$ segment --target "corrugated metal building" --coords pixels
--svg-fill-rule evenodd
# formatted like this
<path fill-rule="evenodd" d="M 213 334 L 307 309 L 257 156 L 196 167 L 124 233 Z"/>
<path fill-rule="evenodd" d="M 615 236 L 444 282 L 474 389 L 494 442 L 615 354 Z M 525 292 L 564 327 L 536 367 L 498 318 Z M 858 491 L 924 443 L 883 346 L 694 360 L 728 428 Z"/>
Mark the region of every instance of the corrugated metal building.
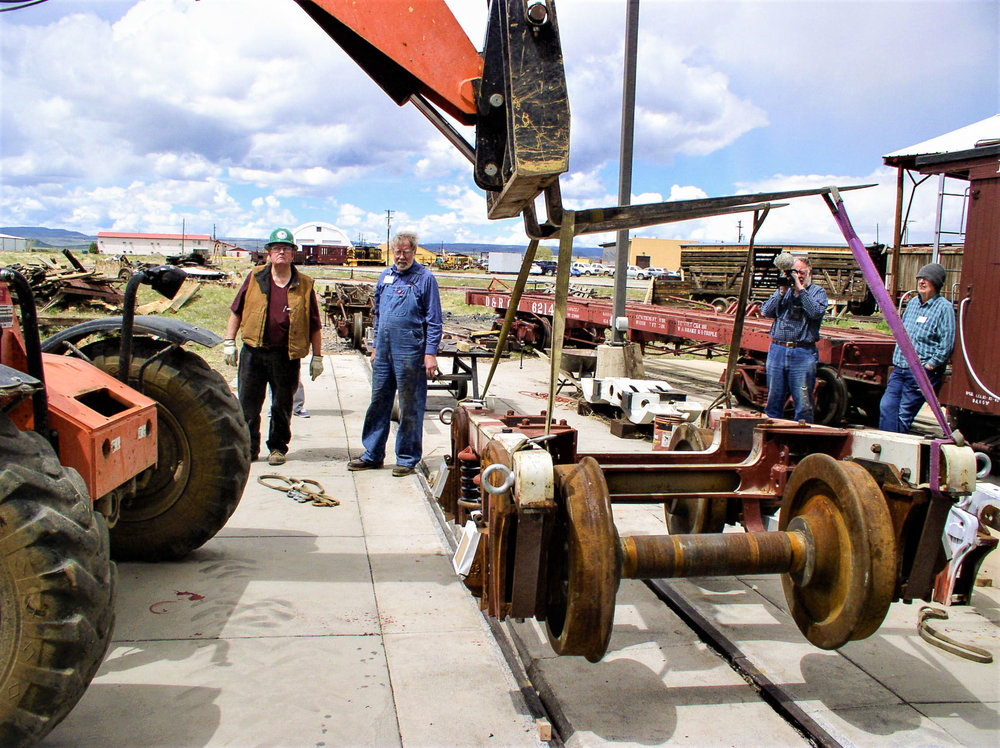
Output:
<path fill-rule="evenodd" d="M 30 241 L 24 238 L 5 234 L 0 234 L 0 251 L 27 251 Z"/>
<path fill-rule="evenodd" d="M 293 230 L 294 239 L 298 246 L 301 256 L 297 254 L 296 261 L 308 264 L 326 264 L 343 265 L 347 264 L 348 251 L 353 247 L 352 243 L 345 232 L 333 224 L 322 222 L 309 222 L 301 225 Z"/>

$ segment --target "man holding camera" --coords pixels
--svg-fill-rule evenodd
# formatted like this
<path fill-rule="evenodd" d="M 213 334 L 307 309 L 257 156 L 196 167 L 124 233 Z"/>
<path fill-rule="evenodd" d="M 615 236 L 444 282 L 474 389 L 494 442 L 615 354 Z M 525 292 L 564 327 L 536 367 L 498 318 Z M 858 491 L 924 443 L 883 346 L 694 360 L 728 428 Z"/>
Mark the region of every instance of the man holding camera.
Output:
<path fill-rule="evenodd" d="M 813 423 L 813 397 L 818 359 L 816 344 L 820 336 L 820 328 L 828 303 L 827 294 L 823 288 L 811 282 L 811 266 L 807 258 L 799 257 L 779 277 L 778 289 L 761 306 L 761 316 L 775 319 L 770 331 L 771 341 L 766 362 L 768 397 L 764 415 L 773 418 L 782 418 L 787 397 L 790 393 L 794 404 L 794 420 Z M 791 255 L 783 254 L 774 262 L 778 267 L 787 266 Z"/>

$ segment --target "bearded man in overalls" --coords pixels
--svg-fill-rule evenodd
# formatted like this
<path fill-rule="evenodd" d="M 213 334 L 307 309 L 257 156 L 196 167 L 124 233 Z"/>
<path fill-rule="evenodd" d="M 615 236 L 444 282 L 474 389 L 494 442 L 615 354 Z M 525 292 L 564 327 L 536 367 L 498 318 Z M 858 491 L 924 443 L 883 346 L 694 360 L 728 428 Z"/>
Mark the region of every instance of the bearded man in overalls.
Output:
<path fill-rule="evenodd" d="M 353 471 L 379 468 L 383 465 L 392 409 L 398 392 L 400 417 L 395 446 L 396 464 L 391 475 L 398 477 L 413 473 L 422 456 L 422 434 L 427 392 L 427 379 L 438 375 L 437 354 L 442 335 L 442 313 L 437 280 L 428 269 L 413 260 L 418 243 L 416 233 L 400 232 L 391 241 L 395 263 L 380 274 L 375 288 L 372 363 L 372 397 L 363 425 L 362 440 L 365 450 L 361 457 L 350 461 L 347 468 Z"/>

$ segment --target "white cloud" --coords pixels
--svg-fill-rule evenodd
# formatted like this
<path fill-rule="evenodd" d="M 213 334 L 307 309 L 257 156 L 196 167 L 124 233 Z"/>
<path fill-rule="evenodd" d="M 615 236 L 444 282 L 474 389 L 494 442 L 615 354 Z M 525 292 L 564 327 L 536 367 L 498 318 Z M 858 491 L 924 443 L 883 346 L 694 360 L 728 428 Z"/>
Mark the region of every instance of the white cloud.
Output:
<path fill-rule="evenodd" d="M 117 227 L 176 231 L 182 221 L 227 235 L 332 218 L 351 231 L 381 238 L 385 232 L 385 208 L 432 239 L 525 243 L 520 220 L 489 222 L 468 162 L 411 107 L 397 107 L 294 2 L 266 0 L 124 0 L 120 3 L 86 2 L 47 3 L 43 13 L 0 13 L 2 71 L 0 225 L 45 225 L 91 232 Z M 633 203 L 680 199 L 815 182 L 811 171 L 867 176 L 835 178 L 841 183 L 878 179 L 878 189 L 844 196 L 860 232 L 891 234 L 893 176 L 878 169 L 881 154 L 991 114 L 1000 104 L 996 71 L 998 10 L 995 2 L 748 2 L 643 0 L 640 14 Z M 561 0 L 559 18 L 572 114 L 571 172 L 560 180 L 566 207 L 575 209 L 615 204 L 625 7 L 620 0 Z M 800 201 L 769 216 L 764 232 L 809 232 L 795 239 L 829 237 L 832 224 L 822 205 L 799 209 Z M 482 0 L 448 0 L 477 47 L 483 38 L 485 14 Z M 737 216 L 642 231 L 686 229 L 713 238 L 734 238 Z M 933 212 L 931 189 L 913 207 L 913 235 L 926 235 Z"/>

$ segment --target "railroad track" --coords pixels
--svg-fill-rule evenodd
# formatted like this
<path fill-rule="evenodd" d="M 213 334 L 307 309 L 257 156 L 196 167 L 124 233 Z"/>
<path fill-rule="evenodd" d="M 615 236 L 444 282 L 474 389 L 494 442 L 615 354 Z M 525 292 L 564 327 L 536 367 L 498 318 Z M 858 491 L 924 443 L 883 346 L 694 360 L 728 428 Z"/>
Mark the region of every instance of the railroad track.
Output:
<path fill-rule="evenodd" d="M 762 672 L 753 666 L 734 643 L 725 637 L 722 631 L 699 613 L 695 607 L 664 580 L 646 580 L 642 583 L 668 612 L 678 617 L 688 629 L 748 684 L 749 692 L 743 696 L 744 700 L 756 698 L 802 736 L 803 744 L 834 748 L 842 745 Z M 553 727 L 548 745 L 556 747 L 564 746 L 578 727 L 568 721 L 562 697 L 563 684 L 546 679 L 530 654 L 530 642 L 526 640 L 522 623 L 483 617 L 490 628 L 532 715 L 539 722 Z M 453 553 L 461 540 L 461 530 L 445 517 L 433 495 L 431 486 L 424 480 L 423 489 Z M 741 728 L 734 724 L 733 742 L 738 742 Z M 649 704 L 650 709 L 659 708 Z M 675 630 L 673 636 L 680 637 Z"/>
<path fill-rule="evenodd" d="M 789 680 L 754 659 L 755 649 L 741 650 L 743 634 L 753 639 L 761 624 L 731 627 L 727 633 L 727 616 L 712 618 L 716 602 L 707 603 L 701 588 L 738 608 L 770 605 L 774 591 L 758 593 L 756 583 L 733 579 L 737 587 L 714 588 L 715 579 L 691 586 L 667 581 L 622 580 L 616 625 L 617 637 L 608 658 L 592 672 L 597 679 L 621 678 L 621 688 L 607 691 L 608 703 L 592 714 L 579 708 L 583 671 L 567 662 L 558 667 L 544 644 L 545 634 L 534 621 L 487 619 L 524 695 L 531 704 L 534 717 L 556 727 L 555 746 L 577 733 L 592 732 L 614 742 L 615 732 L 603 733 L 609 713 L 631 714 L 642 725 L 656 723 L 645 718 L 652 713 L 675 714 L 694 703 L 755 705 L 756 712 L 788 732 L 780 745 L 803 744 L 835 746 L 845 739 L 835 724 L 798 702 L 801 684 L 794 676 Z M 718 375 L 724 365 L 720 360 L 705 368 L 703 361 L 666 357 L 646 361 L 646 377 L 661 377 L 703 399 L 713 399 L 719 393 Z M 699 672 L 712 668 L 679 653 L 691 647 L 707 647 L 738 675 L 738 685 L 728 685 L 720 696 L 709 689 L 717 686 L 687 684 L 677 676 L 684 670 Z M 663 509 L 656 505 L 634 505 L 623 510 L 639 512 L 619 516 L 616 504 L 616 522 L 623 528 L 644 528 L 642 532 L 662 533 Z M 458 527 L 444 518 L 428 488 L 424 488 L 453 550 L 458 545 Z M 655 703 L 628 702 L 627 694 L 658 692 L 661 687 L 667 689 Z M 538 413 L 537 403 L 526 405 L 511 388 L 510 396 L 499 395 L 514 408 L 519 402 L 523 413 Z M 633 621 L 650 635 L 653 661 L 639 644 Z M 748 728 L 734 720 L 729 738 L 738 744 Z M 773 629 L 776 643 L 797 635 L 784 629 Z M 667 720 L 679 730 L 682 719 Z M 775 625 L 769 616 L 762 631 Z M 660 733 L 649 736 L 654 745 Z"/>

